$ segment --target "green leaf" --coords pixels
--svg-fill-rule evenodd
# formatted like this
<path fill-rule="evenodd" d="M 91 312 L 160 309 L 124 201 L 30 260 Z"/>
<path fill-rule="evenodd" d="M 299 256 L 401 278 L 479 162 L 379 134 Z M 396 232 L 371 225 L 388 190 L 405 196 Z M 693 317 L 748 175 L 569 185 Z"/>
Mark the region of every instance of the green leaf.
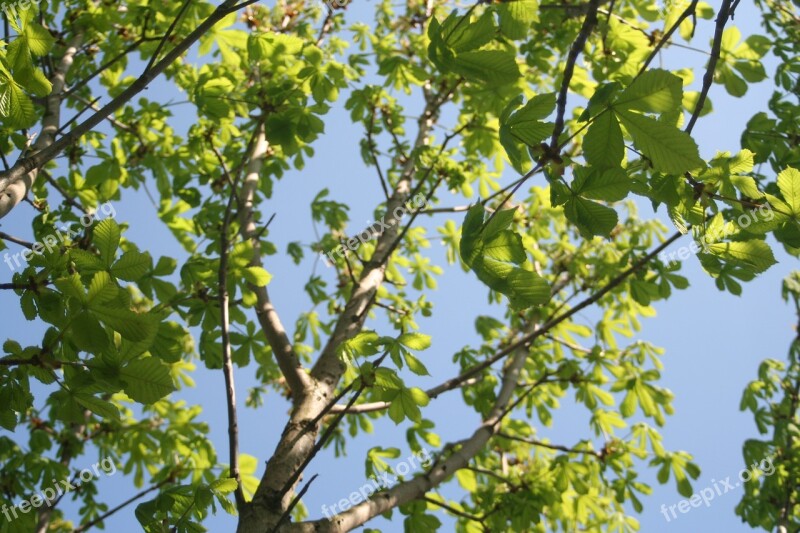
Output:
<path fill-rule="evenodd" d="M 107 303 L 116 297 L 118 290 L 110 275 L 106 271 L 96 272 L 90 283 L 87 298 L 87 302 L 90 308 L 96 307 L 99 304 Z"/>
<path fill-rule="evenodd" d="M 403 354 L 403 356 L 408 367 L 412 372 L 418 375 L 430 375 L 428 370 L 422 362 L 411 354 L 407 352 Z"/>
<path fill-rule="evenodd" d="M 491 85 L 502 85 L 512 83 L 519 79 L 521 75 L 516 60 L 517 55 L 499 50 L 478 50 L 458 53 L 452 64 L 452 69 L 470 79 L 482 81 Z"/>
<path fill-rule="evenodd" d="M 397 339 L 399 343 L 408 348 L 413 350 L 420 351 L 427 349 L 431 344 L 431 338 L 429 335 L 414 332 L 403 334 Z"/>
<path fill-rule="evenodd" d="M 80 405 L 98 415 L 105 420 L 112 420 L 116 422 L 120 422 L 120 413 L 118 408 L 113 404 L 107 401 L 95 397 L 89 394 L 81 393 L 76 393 L 74 396 L 75 401 Z"/>
<path fill-rule="evenodd" d="M 481 238 L 485 240 L 493 237 L 510 226 L 514 219 L 515 214 L 517 210 L 516 208 L 498 210 L 486 224 L 481 233 Z M 481 217 L 483 212 L 481 211 Z"/>
<path fill-rule="evenodd" d="M 682 79 L 666 70 L 652 69 L 646 71 L 621 93 L 614 104 L 614 108 L 618 110 L 633 110 L 651 113 L 662 113 L 674 111 L 680 108 L 682 101 Z"/>
<path fill-rule="evenodd" d="M 110 342 L 109 337 L 106 331 L 94 316 L 87 311 L 83 311 L 74 316 L 70 325 L 71 339 L 78 348 L 88 353 L 97 354 L 101 353 L 108 348 Z"/>
<path fill-rule="evenodd" d="M 252 266 L 244 268 L 241 272 L 243 276 L 248 282 L 257 287 L 265 287 L 270 281 L 272 276 L 262 267 Z"/>
<path fill-rule="evenodd" d="M 121 233 L 118 225 L 115 220 L 110 217 L 99 222 L 94 229 L 94 243 L 97 247 L 99 251 L 101 259 L 107 267 L 111 266 L 116 255 L 120 240 Z"/>
<path fill-rule="evenodd" d="M 522 243 L 522 238 L 517 234 L 509 230 L 503 230 L 483 245 L 482 251 L 485 258 L 489 258 L 497 261 L 508 262 L 519 264 L 525 261 L 527 256 Z"/>
<path fill-rule="evenodd" d="M 135 401 L 144 404 L 152 404 L 176 390 L 168 366 L 162 363 L 157 357 L 147 357 L 132 361 L 120 370 L 120 377 L 124 383 L 124 392 Z"/>
<path fill-rule="evenodd" d="M 589 169 L 581 167 L 576 167 L 574 171 L 575 175 L 575 179 L 571 187 L 574 193 L 583 197 L 596 200 L 600 200 L 612 202 L 621 200 L 626 197 L 630 189 L 631 181 L 623 169 L 619 168 L 610 168 L 605 170 Z"/>
<path fill-rule="evenodd" d="M 472 493 L 478 490 L 477 477 L 474 471 L 467 469 L 461 469 L 456 472 L 456 477 L 461 487 L 468 492 Z"/>
<path fill-rule="evenodd" d="M 492 289 L 506 295 L 514 307 L 525 307 L 533 305 L 541 305 L 549 301 L 550 289 L 546 281 L 532 273 L 515 266 L 525 262 L 527 257 L 521 236 L 505 228 L 513 222 L 514 213 L 512 209 L 498 211 L 482 231 L 483 209 L 478 205 L 471 208 L 467 214 L 462 228 L 461 247 L 462 259 L 476 274 L 479 279 Z"/>
<path fill-rule="evenodd" d="M 670 125 L 642 115 L 628 111 L 618 111 L 618 116 L 633 139 L 634 144 L 652 162 L 655 169 L 665 173 L 680 174 L 693 169 L 704 167 L 705 163 L 699 156 L 697 144 L 688 134 Z"/>
<path fill-rule="evenodd" d="M 771 266 L 777 263 L 770 247 L 766 242 L 759 240 L 749 240 L 751 241 L 720 243 L 709 244 L 707 248 L 711 253 L 723 259 L 738 263 L 755 273 L 760 273 L 765 271 Z"/>
<path fill-rule="evenodd" d="M 79 275 L 76 273 L 66 277 L 55 280 L 54 284 L 66 297 L 73 297 L 77 299 L 82 303 L 86 303 L 86 296 L 84 287 L 80 279 Z"/>
<path fill-rule="evenodd" d="M 488 10 L 476 20 L 465 20 L 466 15 L 462 16 L 458 16 L 455 9 L 444 22 L 441 32 L 446 39 L 445 44 L 454 51 L 458 53 L 474 50 L 488 43 L 494 38 L 495 32 L 495 27 L 494 18 Z"/>
<path fill-rule="evenodd" d="M 81 271 L 82 273 L 87 274 L 102 270 L 105 270 L 106 266 L 100 258 L 95 254 L 79 248 L 73 248 L 69 250 L 69 257 Z"/>
<path fill-rule="evenodd" d="M 128 281 L 138 281 L 152 269 L 152 259 L 148 253 L 142 253 L 132 250 L 123 254 L 114 264 L 111 268 L 111 273 L 116 277 Z"/>
<path fill-rule="evenodd" d="M 339 351 L 347 354 L 352 357 L 359 356 L 365 356 L 377 354 L 379 350 L 379 345 L 380 337 L 373 331 L 362 331 L 350 339 L 340 345 Z"/>
<path fill-rule="evenodd" d="M 404 388 L 398 390 L 391 402 L 389 409 L 389 416 L 394 422 L 399 424 L 405 417 L 415 422 L 421 421 L 421 412 L 419 407 L 428 405 L 429 401 L 427 394 L 419 388 Z"/>
<path fill-rule="evenodd" d="M 145 313 L 136 313 L 127 309 L 107 307 L 93 307 L 92 310 L 97 318 L 118 332 L 124 338 L 135 342 L 139 342 L 154 337 L 158 329 L 157 323 L 153 316 Z"/>
<path fill-rule="evenodd" d="M 622 132 L 617 119 L 613 112 L 607 111 L 597 116 L 590 125 L 583 141 L 584 155 L 588 163 L 595 167 L 603 168 L 610 167 L 619 167 L 624 155 L 624 142 Z"/>
<path fill-rule="evenodd" d="M 476 257 L 480 252 L 481 242 L 481 228 L 483 227 L 484 215 L 484 208 L 481 203 L 477 203 L 468 210 L 462 226 L 461 236 L 459 249 L 462 260 L 470 267 Z"/>
<path fill-rule="evenodd" d="M 800 171 L 791 167 L 788 167 L 778 174 L 777 183 L 783 197 L 791 209 L 791 213 L 796 217 L 800 216 Z"/>
<path fill-rule="evenodd" d="M 501 118 L 501 132 L 512 136 L 520 142 L 528 146 L 535 146 L 552 134 L 554 124 L 540 121 L 550 115 L 555 108 L 556 98 L 554 93 L 546 93 L 535 96 L 528 101 L 526 105 L 506 118 Z M 514 105 L 518 98 L 509 105 Z"/>
<path fill-rule="evenodd" d="M 50 33 L 47 29 L 35 22 L 29 21 L 26 25 L 24 31 L 24 36 L 31 53 L 36 56 L 44 56 L 51 50 L 55 42 L 55 38 Z"/>
<path fill-rule="evenodd" d="M 12 80 L 4 79 L 0 76 L 0 109 L 7 109 L 9 124 L 13 129 L 22 129 L 31 127 L 35 124 L 37 117 L 33 104 L 29 97 L 25 94 L 21 86 Z"/>
<path fill-rule="evenodd" d="M 507 278 L 508 283 L 511 290 L 511 300 L 514 307 L 522 307 L 539 306 L 544 305 L 549 302 L 551 295 L 551 288 L 549 283 L 545 279 L 534 272 L 519 268 L 515 268 Z"/>
<path fill-rule="evenodd" d="M 499 17 L 501 32 L 510 39 L 521 39 L 525 37 L 533 24 L 539 19 L 538 12 L 539 11 L 538 0 L 511 0 L 495 4 Z"/>
<path fill-rule="evenodd" d="M 576 196 L 571 196 L 564 206 L 564 212 L 568 220 L 574 223 L 584 237 L 589 238 L 596 235 L 608 237 L 618 222 L 618 217 L 614 209 L 604 206 L 593 201 Z"/>

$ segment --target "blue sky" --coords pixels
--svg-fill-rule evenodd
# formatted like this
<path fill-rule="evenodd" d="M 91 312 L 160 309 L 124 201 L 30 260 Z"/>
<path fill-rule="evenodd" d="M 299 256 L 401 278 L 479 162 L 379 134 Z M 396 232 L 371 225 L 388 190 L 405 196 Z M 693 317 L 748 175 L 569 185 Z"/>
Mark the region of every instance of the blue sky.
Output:
<path fill-rule="evenodd" d="M 719 292 L 693 256 L 683 263 L 683 274 L 689 278 L 692 286 L 655 305 L 658 316 L 645 322 L 638 336 L 666 349 L 662 385 L 675 392 L 675 413 L 662 431 L 667 449 L 683 449 L 692 453 L 704 472 L 694 484 L 695 491 L 738 473 L 743 466 L 741 451 L 743 440 L 758 436 L 750 415 L 737 410 L 743 388 L 755 376 L 758 363 L 768 357 L 783 359 L 794 334 L 795 318 L 780 297 L 780 282 L 796 265 L 776 244 L 773 248 L 779 263 L 745 286 L 741 298 Z M 273 198 L 264 205 L 265 214 L 277 213 L 269 234 L 281 252 L 290 241 L 311 242 L 314 233 L 308 204 L 321 188 L 328 187 L 333 198 L 350 204 L 351 230 L 366 227 L 382 194 L 375 175 L 360 159 L 358 143 L 363 131 L 349 122 L 343 95 L 326 120 L 326 134 L 314 145 L 316 155 L 302 172 L 293 171 L 276 184 Z M 422 332 L 434 335 L 434 345 L 422 355 L 432 375 L 414 384 L 426 389 L 456 374 L 451 354 L 476 340 L 473 324 L 477 314 L 501 314 L 500 308 L 486 308 L 486 292 L 474 278 L 457 268 L 447 268 L 431 298 L 435 316 L 418 321 Z M 371 446 L 399 446 L 404 450 L 397 462 L 408 456 L 404 425 L 398 427 L 385 418 L 375 422 L 375 432 L 348 443 L 348 457 L 335 459 L 329 450 L 320 454 L 307 470 L 307 475 L 319 474 L 304 500 L 314 518 L 320 516 L 320 506 L 338 501 L 365 483 L 364 456 Z M 661 504 L 672 505 L 682 499 L 672 482 L 660 487 L 649 471 L 642 472 L 654 485 L 654 494 L 645 500 L 645 510 L 639 517 L 644 532 L 677 532 L 705 530 L 743 531 L 747 529 L 732 512 L 743 492 L 739 489 L 721 496 L 708 507 L 697 508 L 668 523 L 659 510 Z M 742 127 L 755 112 L 765 109 L 771 90 L 769 81 L 751 87 L 743 99 L 733 99 L 718 85 L 712 86 L 713 114 L 700 119 L 694 133 L 704 157 L 712 157 L 717 150 L 739 151 Z M 285 421 L 288 404 L 275 394 L 266 395 L 266 407 L 256 411 L 243 407 L 247 387 L 255 384 L 253 367 L 236 371 L 240 408 L 241 452 L 256 456 L 262 464 L 270 456 Z M 157 219 L 155 209 L 142 192 L 126 191 L 126 201 L 115 203 L 117 221 L 131 224 L 125 236 L 154 255 L 184 256 L 180 246 Z M 296 267 L 287 256 L 275 255 L 264 262 L 273 277 L 270 293 L 288 328 L 292 328 L 295 316 L 311 307 L 301 288 L 313 267 L 311 259 Z M 201 404 L 220 458 L 227 455 L 225 399 L 222 372 L 199 369 L 194 375 L 197 387 L 180 393 L 188 402 Z M 478 421 L 477 415 L 464 408 L 456 391 L 433 401 L 423 414 L 435 423 L 444 443 L 470 435 Z M 538 427 L 539 435 L 567 445 L 590 435 L 586 413 L 566 405 L 550 429 Z M 10 337 L 34 343 L 43 329 L 23 320 L 14 294 L 0 293 L 4 328 L 0 340 Z M 0 230 L 30 238 L 31 207 L 22 204 L 1 222 Z M 119 473 L 100 482 L 99 489 L 112 506 L 134 492 L 129 480 Z M 664 67 L 704 67 L 705 55 L 673 48 L 665 53 Z M 741 3 L 734 22 L 745 36 L 758 30 L 758 12 L 751 3 Z M 139 531 L 131 509 L 107 521 L 107 531 Z M 356 2 L 348 11 L 348 20 L 371 20 L 372 2 Z M 206 524 L 211 531 L 233 531 L 235 519 L 220 514 Z M 704 20 L 693 44 L 704 49 L 714 22 Z M 178 132 L 189 125 L 188 106 L 174 108 Z M 402 531 L 402 521 L 382 521 L 369 524 L 386 532 Z M 442 251 L 434 240 L 434 263 L 446 267 Z M 156 81 L 146 94 L 150 99 L 168 86 Z M 74 464 L 78 468 L 90 466 L 97 458 L 89 455 Z M 649 203 L 640 203 L 640 216 L 653 216 Z M 590 325 L 596 316 L 589 310 L 578 318 Z M 0 282 L 10 281 L 11 274 L 0 265 Z M 458 497 L 459 491 L 452 486 L 443 491 L 446 496 Z M 449 531 L 452 521 L 437 512 Z M 673 247 L 688 244 L 688 236 Z M 382 328 L 379 321 L 369 327 Z"/>

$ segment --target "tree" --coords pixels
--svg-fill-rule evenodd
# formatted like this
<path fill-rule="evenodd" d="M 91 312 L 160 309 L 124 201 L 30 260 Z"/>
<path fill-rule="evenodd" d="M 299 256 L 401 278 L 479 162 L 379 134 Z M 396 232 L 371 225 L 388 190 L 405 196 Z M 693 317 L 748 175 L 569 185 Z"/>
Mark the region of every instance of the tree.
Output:
<path fill-rule="evenodd" d="M 638 473 L 649 466 L 687 498 L 700 471 L 688 452 L 665 450 L 659 431 L 671 410 L 672 392 L 659 386 L 661 350 L 642 340 L 622 344 L 652 312 L 650 304 L 688 286 L 677 261 L 694 252 L 721 290 L 733 292 L 775 263 L 768 234 L 795 257 L 800 249 L 800 154 L 797 147 L 797 17 L 793 5 L 780 0 L 760 2 L 772 38 L 742 35 L 731 23 L 739 0 L 668 2 L 663 8 L 642 0 L 562 4 L 523 0 L 455 7 L 437 2 L 377 3 L 375 22 L 345 25 L 346 2 L 238 2 L 124 3 L 68 0 L 31 6 L 28 0 L 7 4 L 5 46 L 0 52 L 0 150 L 6 170 L 0 174 L 0 215 L 30 218 L 33 240 L 0 234 L 17 253 L 4 256 L 15 277 L 0 288 L 17 294 L 24 318 L 46 327 L 41 339 L 6 340 L 0 366 L 0 425 L 16 434 L 0 438 L 2 504 L 31 497 L 29 510 L 0 525 L 0 531 L 86 531 L 135 504 L 135 517 L 146 531 L 197 531 L 215 505 L 238 517 L 238 531 L 347 531 L 398 510 L 408 531 L 437 529 L 440 509 L 456 518 L 459 530 L 635 530 L 649 486 Z M 324 230 L 309 244 L 293 241 L 284 252 L 298 264 L 327 263 L 333 268 L 304 280 L 280 280 L 302 288 L 315 310 L 297 317 L 293 333 L 269 297 L 268 256 L 279 252 L 269 234 L 272 188 L 290 169 L 303 170 L 332 106 L 343 105 L 364 132 L 360 153 L 377 177 L 374 223 L 365 229 L 349 222 L 346 192 L 322 189 L 310 206 L 312 220 Z M 421 471 L 322 517 L 309 515 L 301 500 L 315 478 L 302 478 L 321 448 L 333 444 L 338 453 L 382 416 L 404 427 L 412 452 L 433 451 Z M 474 324 L 483 341 L 453 354 L 454 376 L 425 391 L 416 385 L 437 332 L 421 332 L 416 320 L 430 314 L 438 277 L 462 268 L 504 319 L 479 314 Z M 715 83 L 736 97 L 768 76 L 760 60 L 773 45 L 782 61 L 770 109 L 749 121 L 741 151 L 703 160 L 692 132 L 698 120 L 713 111 L 709 95 Z M 131 475 L 138 490 L 120 502 L 103 501 L 89 478 L 75 492 L 82 504 L 72 524 L 56 498 L 32 499 L 50 480 L 72 480 L 78 458 L 96 456 Z M 189 258 L 154 257 L 124 236 L 129 221 L 115 220 L 113 205 L 154 183 L 161 219 Z M 195 406 L 180 401 L 196 363 L 225 376 L 229 440 L 220 459 Z M 256 458 L 240 455 L 235 373 L 253 367 L 261 385 L 249 391 L 245 404 L 280 419 L 280 444 Z M 459 440 L 442 445 L 426 406 L 441 395 L 459 393 L 482 421 Z M 568 394 L 587 409 L 591 421 L 579 443 L 556 444 L 536 435 Z M 706 70 L 654 68 L 653 62 L 665 49 L 691 40 L 699 26 L 714 28 Z M 177 133 L 171 107 L 142 91 L 157 79 L 176 93 L 183 92 L 197 117 L 186 132 Z M 380 472 L 401 450 L 375 446 L 367 457 L 368 474 Z M 633 197 L 666 211 L 677 229 L 671 234 L 657 218 L 640 218 Z M 449 270 L 434 264 L 428 248 L 433 237 L 445 244 Z M 456 479 L 466 494 L 462 501 L 449 501 L 436 491 Z M 662 252 L 687 233 L 692 240 L 673 257 Z M 589 307 L 601 318 L 590 328 L 575 316 Z M 292 405 L 287 417 L 271 398 L 284 393 Z M 698 75 L 700 91 L 683 90 Z"/>

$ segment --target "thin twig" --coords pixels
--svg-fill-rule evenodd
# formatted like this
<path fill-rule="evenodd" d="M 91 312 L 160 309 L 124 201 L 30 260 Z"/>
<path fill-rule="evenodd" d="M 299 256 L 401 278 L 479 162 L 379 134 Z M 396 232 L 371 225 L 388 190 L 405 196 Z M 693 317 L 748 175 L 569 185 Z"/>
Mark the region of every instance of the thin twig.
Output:
<path fill-rule="evenodd" d="M 109 68 L 111 66 L 131 52 L 135 50 L 142 44 L 145 42 L 161 39 L 159 38 L 147 38 L 143 36 L 132 43 L 117 55 L 101 65 L 87 77 L 61 93 L 61 98 L 66 98 L 86 85 L 93 79 Z"/>
<path fill-rule="evenodd" d="M 243 509 L 245 502 L 239 467 L 239 447 L 238 420 L 236 408 L 236 398 L 229 329 L 229 296 L 227 284 L 229 251 L 229 239 L 228 235 L 232 214 L 232 209 L 238 199 L 235 182 L 231 184 L 232 188 L 224 214 L 220 234 L 220 263 L 218 272 L 219 294 L 219 302 L 221 313 L 221 322 L 223 370 L 226 388 L 227 413 L 228 417 L 229 456 L 230 464 L 230 477 L 236 481 L 235 500 L 239 510 Z M 223 170 L 227 175 L 227 169 Z"/>
<path fill-rule="evenodd" d="M 478 516 L 473 515 L 457 509 L 443 502 L 434 499 L 424 495 L 423 500 L 427 502 L 442 508 L 454 515 L 482 524 L 484 524 L 484 519 Z"/>
<path fill-rule="evenodd" d="M 699 0 L 692 0 L 691 4 L 684 10 L 675 22 L 663 35 L 640 69 L 636 77 L 645 72 L 652 61 L 661 49 L 669 40 L 674 33 L 680 26 L 685 19 L 694 14 Z"/>
<path fill-rule="evenodd" d="M 24 240 L 10 235 L 4 232 L 0 232 L 0 239 L 8 241 L 30 249 L 33 247 L 33 243 Z"/>
<path fill-rule="evenodd" d="M 191 3 L 191 0 L 184 0 L 184 2 L 180 8 L 178 13 L 171 23 L 166 32 L 159 42 L 147 65 L 144 70 L 145 73 L 149 71 L 154 65 L 167 41 L 185 12 Z"/>
<path fill-rule="evenodd" d="M 711 53 L 705 74 L 703 80 L 703 84 L 693 113 L 685 129 L 686 133 L 691 133 L 698 118 L 703 108 L 709 91 L 713 81 L 717 62 L 721 54 L 721 45 L 724 29 L 730 16 L 731 0 L 722 0 L 722 4 L 716 20 L 716 26 Z"/>
<path fill-rule="evenodd" d="M 46 181 L 55 189 L 59 192 L 64 199 L 65 203 L 71 206 L 76 208 L 84 213 L 88 213 L 87 209 L 85 208 L 79 203 L 61 187 L 49 172 L 49 171 L 42 169 L 41 172 Z"/>
<path fill-rule="evenodd" d="M 584 47 L 593 29 L 597 23 L 597 12 L 599 5 L 599 0 L 590 0 L 587 13 L 580 32 L 569 51 L 563 74 L 562 83 L 558 94 L 556 106 L 556 117 L 554 130 L 551 138 L 550 147 L 554 152 L 559 147 L 559 138 L 564 128 L 567 98 L 568 93 L 576 62 Z"/>
<path fill-rule="evenodd" d="M 375 148 L 376 146 L 373 136 L 373 130 L 375 123 L 375 107 L 373 106 L 368 127 L 367 128 L 367 136 L 366 140 L 368 149 L 379 178 L 381 187 L 388 203 L 390 197 L 389 190 L 381 168 Z"/>
<path fill-rule="evenodd" d="M 72 117 L 56 131 L 56 136 L 60 135 L 73 123 L 82 115 L 91 108 L 92 110 L 94 106 L 101 98 L 99 96 L 92 100 L 82 109 Z"/>
<path fill-rule="evenodd" d="M 550 154 L 545 154 L 529 172 L 515 182 L 505 198 L 500 204 L 501 206 L 510 200 L 519 188 L 532 176 L 542 170 L 548 158 L 556 156 L 560 150 L 559 139 L 564 129 L 567 97 L 576 62 L 597 22 L 597 12 L 600 0 L 590 0 L 587 13 L 584 19 L 583 24 L 578 36 L 571 46 L 564 69 L 563 76 L 556 103 L 556 116 L 554 128 L 550 143 Z M 496 215 L 497 211 L 490 215 L 482 227 L 486 226 Z M 486 199 L 487 202 L 498 194 L 496 193 Z"/>
<path fill-rule="evenodd" d="M 102 522 L 109 517 L 135 501 L 171 482 L 172 482 L 171 478 L 168 478 L 146 489 L 141 491 L 93 520 L 74 529 L 72 533 L 82 533 L 94 526 Z"/>
<path fill-rule="evenodd" d="M 318 476 L 318 474 L 314 474 L 295 496 L 287 508 L 281 516 L 275 527 L 272 531 L 276 533 L 280 527 L 290 516 L 291 512 L 304 495 L 308 490 L 313 482 Z"/>
<path fill-rule="evenodd" d="M 497 432 L 496 435 L 503 438 L 539 447 L 541 447 L 572 454 L 579 454 L 590 455 L 602 459 L 604 454 L 600 451 L 586 450 L 548 443 L 533 439 L 528 439 L 512 435 L 502 432 Z"/>

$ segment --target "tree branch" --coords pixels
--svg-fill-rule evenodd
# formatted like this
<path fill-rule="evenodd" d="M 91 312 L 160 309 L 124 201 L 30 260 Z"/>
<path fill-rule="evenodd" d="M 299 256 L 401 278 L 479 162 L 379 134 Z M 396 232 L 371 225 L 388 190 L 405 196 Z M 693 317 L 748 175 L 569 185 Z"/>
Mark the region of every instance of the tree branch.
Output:
<path fill-rule="evenodd" d="M 54 71 L 50 79 L 52 90 L 46 99 L 41 132 L 32 147 L 33 155 L 18 162 L 9 170 L 0 174 L 0 219 L 4 216 L 15 206 L 26 197 L 37 177 L 39 168 L 46 162 L 53 158 L 57 153 L 47 160 L 42 160 L 40 164 L 28 167 L 29 161 L 38 159 L 55 145 L 55 136 L 59 129 L 62 99 L 61 94 L 65 86 L 67 74 L 72 65 L 84 36 L 80 33 L 73 37 L 67 45 L 65 52 Z"/>
<path fill-rule="evenodd" d="M 528 357 L 528 350 L 519 345 L 514 356 L 504 371 L 501 386 L 491 411 L 471 437 L 445 448 L 460 447 L 443 462 L 434 464 L 428 472 L 411 480 L 400 483 L 388 491 L 374 495 L 373 499 L 364 502 L 328 520 L 322 520 L 301 523 L 287 527 L 286 531 L 309 533 L 349 531 L 363 524 L 372 518 L 391 509 L 416 499 L 423 498 L 426 492 L 442 483 L 458 470 L 467 466 L 470 460 L 483 450 L 504 416 L 516 388 L 518 379 Z"/>
<path fill-rule="evenodd" d="M 338 345 L 360 332 L 378 289 L 383 282 L 386 265 L 391 256 L 400 227 L 399 221 L 405 214 L 405 204 L 411 193 L 411 181 L 415 171 L 415 159 L 412 154 L 400 170 L 398 181 L 386 208 L 385 223 L 388 227 L 379 236 L 374 250 L 336 323 L 328 340 L 311 372 L 312 392 L 295 401 L 291 416 L 274 453 L 270 459 L 251 503 L 245 507 L 239 525 L 238 533 L 262 533 L 264 529 L 274 528 L 277 522 L 291 503 L 297 471 L 302 469 L 314 452 L 316 438 L 319 428 L 320 413 L 330 406 L 330 400 L 345 369 L 337 354 Z M 424 89 L 426 105 L 418 121 L 418 129 L 413 148 L 417 149 L 426 144 L 440 107 L 445 102 L 434 100 L 427 85 Z"/>
<path fill-rule="evenodd" d="M 304 396 L 313 383 L 299 362 L 280 318 L 271 301 L 266 287 L 257 287 L 251 284 L 250 288 L 257 297 L 257 317 L 294 398 L 298 399 Z M 260 232 L 256 225 L 253 212 L 256 192 L 260 179 L 260 173 L 269 148 L 263 124 L 259 124 L 255 138 L 248 153 L 245 178 L 239 195 L 240 201 L 238 212 L 241 236 L 252 243 L 254 251 L 250 266 L 263 267 L 261 256 Z"/>
<path fill-rule="evenodd" d="M 584 19 L 582 27 L 579 34 L 570 49 L 564 69 L 563 77 L 557 99 L 556 108 L 556 117 L 554 130 L 551 139 L 550 146 L 551 150 L 556 151 L 559 147 L 559 138 L 564 129 L 566 111 L 567 97 L 576 62 L 584 47 L 593 29 L 597 23 L 597 12 L 599 5 L 599 0 L 590 0 L 587 13 Z"/>

